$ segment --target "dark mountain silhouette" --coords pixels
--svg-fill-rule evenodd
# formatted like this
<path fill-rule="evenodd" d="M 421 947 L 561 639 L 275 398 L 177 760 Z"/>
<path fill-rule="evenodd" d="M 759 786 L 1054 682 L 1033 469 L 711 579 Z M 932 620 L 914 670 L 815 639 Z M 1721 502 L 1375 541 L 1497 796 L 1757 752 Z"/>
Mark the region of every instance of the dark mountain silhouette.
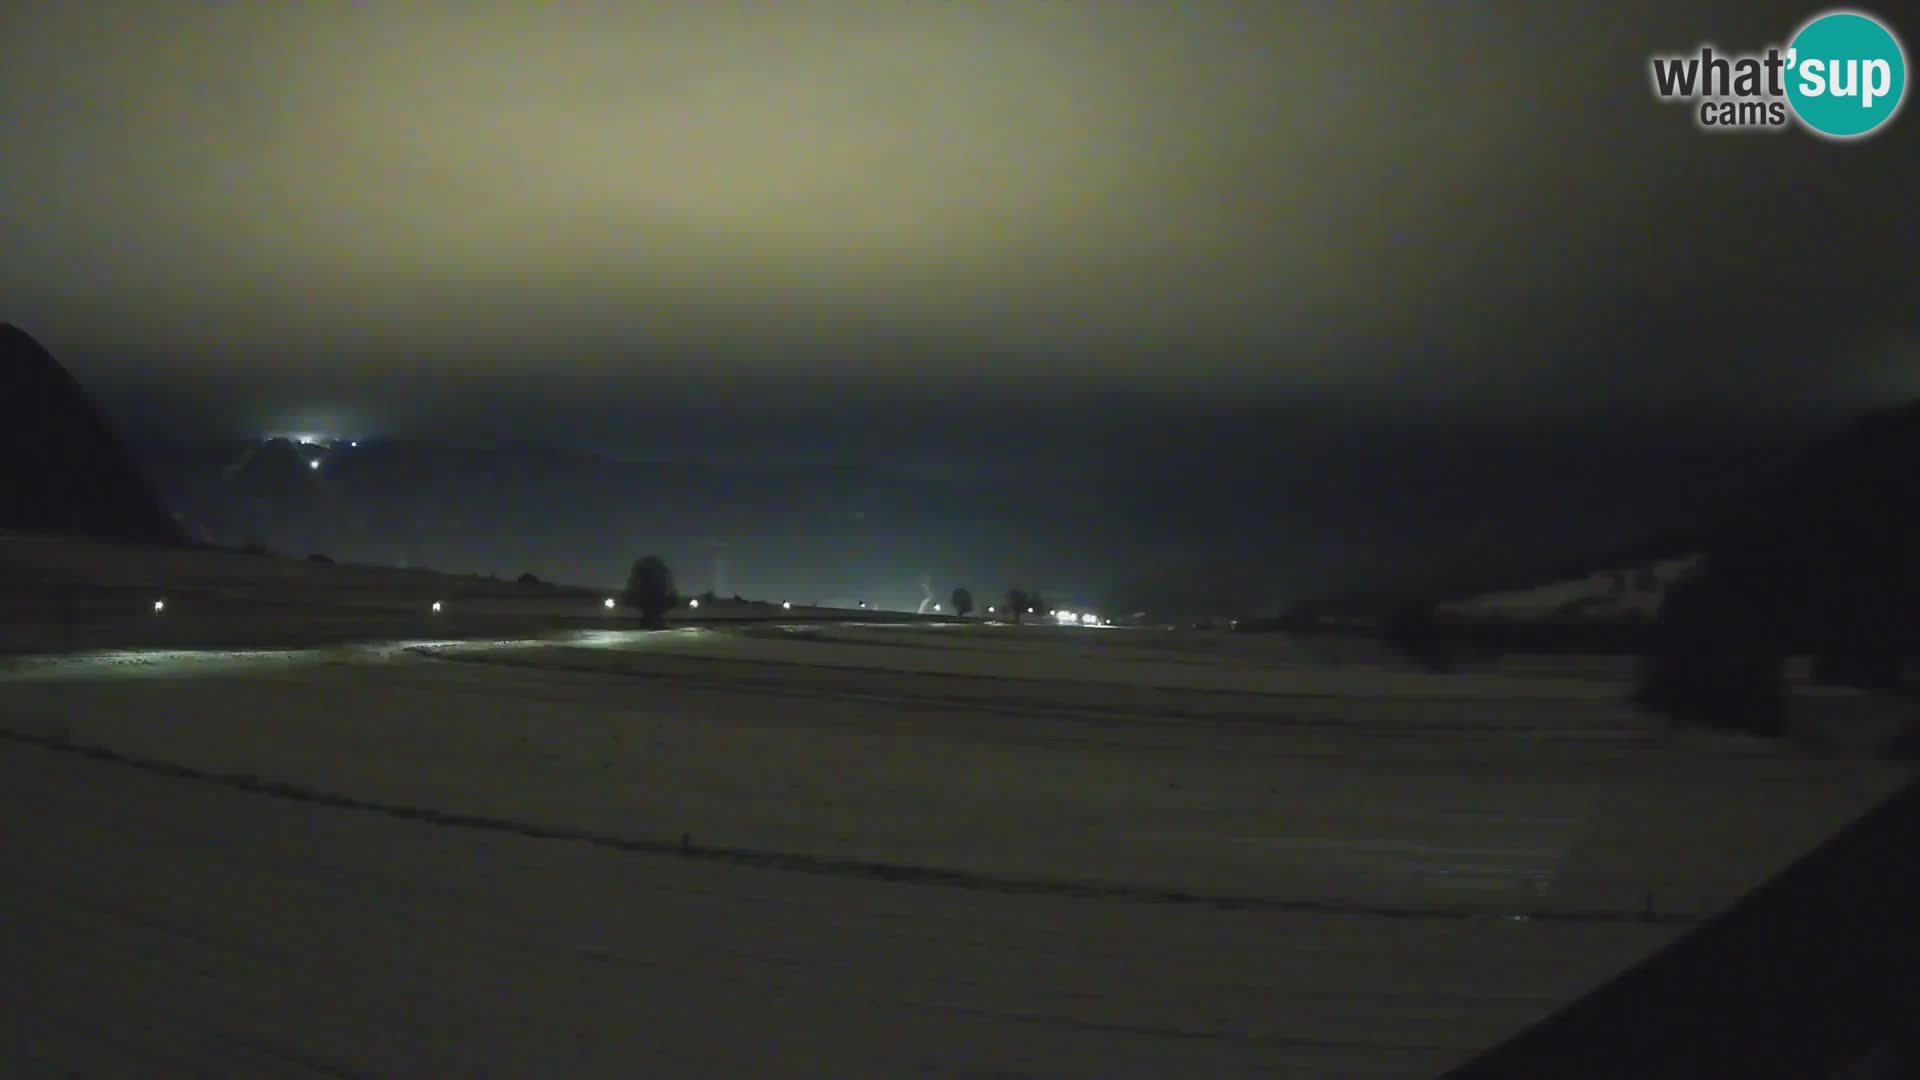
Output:
<path fill-rule="evenodd" d="M 1816 682 L 1920 695 L 1905 679 L 1905 663 L 1920 653 L 1920 402 L 1865 415 L 1835 436 L 1814 442 L 1782 467 L 1756 459 L 1754 481 L 1718 507 L 1704 507 L 1687 523 L 1577 559 L 1555 560 L 1532 572 L 1472 578 L 1430 590 L 1399 593 L 1397 605 L 1379 597 L 1350 596 L 1301 605 L 1283 619 L 1258 621 L 1248 628 L 1323 629 L 1338 625 L 1374 625 L 1411 647 L 1438 654 L 1483 646 L 1499 651 L 1646 651 L 1650 660 L 1639 700 L 1678 719 L 1774 734 L 1786 725 L 1784 659 L 1791 654 L 1812 655 Z M 1693 554 L 1701 559 L 1689 578 L 1667 587 L 1658 620 L 1645 631 L 1629 622 L 1504 627 L 1466 623 L 1437 615 L 1435 603 L 1505 589 L 1534 587 Z"/>
<path fill-rule="evenodd" d="M 75 379 L 31 336 L 11 324 L 0 323 L 0 528 L 165 544 L 183 543 L 181 532 L 157 502 L 134 460 Z"/>
<path fill-rule="evenodd" d="M 1699 578 L 1671 594 L 1663 607 L 1643 702 L 1679 718 L 1773 734 L 1784 724 L 1783 659 L 1789 653 L 1812 654 L 1816 681 L 1873 689 L 1908 690 L 1903 679 L 1904 662 L 1920 650 L 1920 407 L 1919 403 L 1867 415 L 1838 437 L 1819 446 L 1780 482 L 1764 488 L 1710 534 Z"/>

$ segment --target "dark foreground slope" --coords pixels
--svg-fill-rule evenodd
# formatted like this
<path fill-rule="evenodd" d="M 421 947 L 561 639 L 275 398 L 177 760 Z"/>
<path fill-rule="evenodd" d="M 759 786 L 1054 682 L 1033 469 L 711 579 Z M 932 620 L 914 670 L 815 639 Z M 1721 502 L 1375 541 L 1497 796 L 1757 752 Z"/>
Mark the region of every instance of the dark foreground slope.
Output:
<path fill-rule="evenodd" d="M 1825 1077 L 1858 1080 L 1911 1076 L 1920 1064 L 1920 996 L 1914 974 L 1920 969 L 1920 864 L 1913 855 L 1913 837 L 1920 834 L 1920 786 L 1911 786 L 1721 916 L 1597 991 L 1454 1073 L 1446 1080 L 1504 1080 L 1508 1078 Z"/>
<path fill-rule="evenodd" d="M 181 543 L 180 533 L 148 488 L 130 454 L 73 377 L 31 336 L 11 324 L 0 323 L 0 529 L 85 535 L 109 539 L 166 544 Z"/>

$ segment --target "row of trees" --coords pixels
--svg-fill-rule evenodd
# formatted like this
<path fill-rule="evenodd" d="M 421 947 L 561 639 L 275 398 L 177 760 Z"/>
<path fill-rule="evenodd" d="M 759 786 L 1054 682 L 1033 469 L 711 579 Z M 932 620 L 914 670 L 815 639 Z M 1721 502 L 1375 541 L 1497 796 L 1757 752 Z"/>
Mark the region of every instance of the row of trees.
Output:
<path fill-rule="evenodd" d="M 1011 614 L 1014 622 L 1019 623 L 1025 615 L 1045 606 L 1045 600 L 1041 593 L 1020 588 L 1008 589 L 1005 599 L 1005 611 Z M 951 599 L 954 611 L 963 617 L 974 611 L 975 601 L 969 589 L 960 586 L 953 591 Z"/>
<path fill-rule="evenodd" d="M 1025 615 L 1046 605 L 1042 594 L 1015 587 L 1008 590 L 1005 599 L 1005 608 L 1015 623 L 1020 623 Z M 963 617 L 974 611 L 974 598 L 968 589 L 961 587 L 954 590 L 951 599 L 955 611 Z"/>
<path fill-rule="evenodd" d="M 658 555 L 647 555 L 633 563 L 621 600 L 624 606 L 639 612 L 644 625 L 653 628 L 664 627 L 666 613 L 680 603 L 671 570 Z M 1007 592 L 1006 605 L 1017 624 L 1024 614 L 1045 604 L 1041 594 L 1014 587 Z M 956 587 L 950 597 L 953 609 L 962 618 L 975 611 L 975 599 L 967 587 Z"/>

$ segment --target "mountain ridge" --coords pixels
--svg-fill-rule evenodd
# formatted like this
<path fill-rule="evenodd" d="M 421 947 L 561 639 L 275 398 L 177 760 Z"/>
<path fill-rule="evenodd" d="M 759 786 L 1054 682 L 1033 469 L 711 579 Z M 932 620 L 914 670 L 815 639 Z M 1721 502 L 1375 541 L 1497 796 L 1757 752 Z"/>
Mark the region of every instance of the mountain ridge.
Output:
<path fill-rule="evenodd" d="M 183 543 L 183 535 L 150 488 L 134 457 L 78 380 L 40 343 L 20 327 L 0 321 L 0 528 L 169 545 Z"/>

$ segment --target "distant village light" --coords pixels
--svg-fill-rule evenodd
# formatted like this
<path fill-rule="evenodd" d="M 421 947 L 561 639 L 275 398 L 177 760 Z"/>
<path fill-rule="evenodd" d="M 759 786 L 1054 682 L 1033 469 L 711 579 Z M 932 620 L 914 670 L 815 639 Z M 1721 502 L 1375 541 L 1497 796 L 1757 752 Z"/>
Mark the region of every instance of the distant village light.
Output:
<path fill-rule="evenodd" d="M 689 599 L 689 607 L 696 609 L 700 606 L 697 598 Z"/>
<path fill-rule="evenodd" d="M 166 605 L 164 599 L 154 600 L 152 611 L 156 614 L 164 612 Z"/>
<path fill-rule="evenodd" d="M 440 613 L 443 609 L 442 601 L 434 601 L 431 605 L 430 610 L 434 613 Z"/>
<path fill-rule="evenodd" d="M 616 602 L 614 598 L 610 597 L 603 600 L 603 606 L 607 609 L 612 609 L 616 607 Z"/>

